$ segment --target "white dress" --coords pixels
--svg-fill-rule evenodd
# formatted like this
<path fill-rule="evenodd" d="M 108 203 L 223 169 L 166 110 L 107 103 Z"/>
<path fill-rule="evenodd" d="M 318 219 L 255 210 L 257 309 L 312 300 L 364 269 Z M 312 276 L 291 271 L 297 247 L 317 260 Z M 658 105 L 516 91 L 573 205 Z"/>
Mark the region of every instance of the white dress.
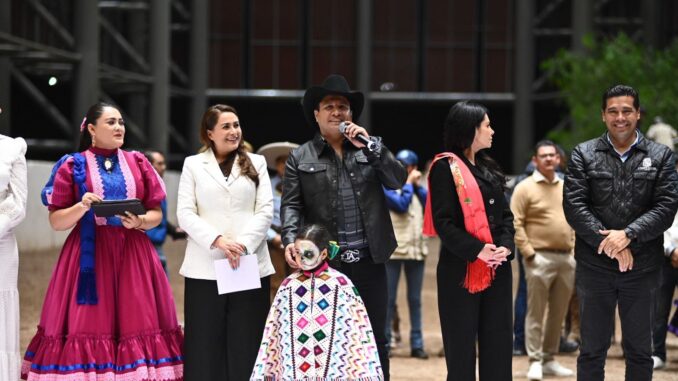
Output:
<path fill-rule="evenodd" d="M 25 156 L 26 144 L 24 140 L 20 138 L 15 139 L 0 135 L 0 380 L 19 381 L 21 358 L 19 351 L 19 297 L 17 285 L 19 260 L 16 240 L 12 230 L 25 218 L 27 192 L 27 172 Z"/>

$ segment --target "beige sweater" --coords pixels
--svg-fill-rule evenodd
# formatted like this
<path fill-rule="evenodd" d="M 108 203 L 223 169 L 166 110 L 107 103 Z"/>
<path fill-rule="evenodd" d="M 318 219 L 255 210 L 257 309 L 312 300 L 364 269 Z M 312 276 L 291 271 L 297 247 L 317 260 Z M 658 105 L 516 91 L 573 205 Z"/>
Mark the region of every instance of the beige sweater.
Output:
<path fill-rule="evenodd" d="M 540 173 L 536 169 L 532 176 L 528 177 L 517 185 L 511 199 L 511 209 L 514 215 L 515 239 L 516 246 L 524 257 L 532 257 L 538 250 L 571 252 L 574 246 L 574 232 L 566 221 L 562 205 L 563 199 L 563 181 L 558 178 L 551 183 Z"/>
<path fill-rule="evenodd" d="M 398 213 L 390 211 L 391 218 L 395 234 L 398 244 L 397 248 L 390 258 L 392 260 L 413 260 L 422 261 L 428 253 L 428 249 L 422 233 L 423 223 L 423 208 L 416 194 L 412 195 L 412 201 L 406 213 Z"/>

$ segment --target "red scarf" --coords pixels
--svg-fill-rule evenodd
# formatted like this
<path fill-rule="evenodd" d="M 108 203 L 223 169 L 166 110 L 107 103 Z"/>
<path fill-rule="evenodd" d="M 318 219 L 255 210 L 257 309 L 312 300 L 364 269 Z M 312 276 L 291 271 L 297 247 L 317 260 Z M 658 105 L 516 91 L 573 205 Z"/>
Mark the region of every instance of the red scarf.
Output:
<path fill-rule="evenodd" d="M 446 152 L 436 155 L 429 168 L 429 173 L 435 162 L 445 157 L 449 162 L 456 190 L 464 217 L 464 224 L 467 232 L 484 243 L 493 243 L 485 209 L 483 197 L 475 178 L 465 163 L 456 155 L 450 152 Z M 490 286 L 494 277 L 495 270 L 491 268 L 482 260 L 478 259 L 467 263 L 467 270 L 463 285 L 471 293 L 476 293 L 484 290 Z M 426 202 L 424 218 L 423 234 L 431 237 L 437 235 L 433 222 L 431 205 L 430 176 L 429 178 L 429 190 Z"/>

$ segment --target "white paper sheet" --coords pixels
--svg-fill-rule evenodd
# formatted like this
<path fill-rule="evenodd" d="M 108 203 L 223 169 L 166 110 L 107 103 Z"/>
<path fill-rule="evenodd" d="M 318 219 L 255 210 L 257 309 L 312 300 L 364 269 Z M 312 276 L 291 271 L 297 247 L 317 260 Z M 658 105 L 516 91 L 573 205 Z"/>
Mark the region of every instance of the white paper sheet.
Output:
<path fill-rule="evenodd" d="M 257 259 L 257 255 L 246 255 L 240 257 L 240 265 L 236 270 L 232 269 L 228 259 L 223 259 L 214 261 L 218 291 L 218 295 L 259 288 L 261 288 Z"/>

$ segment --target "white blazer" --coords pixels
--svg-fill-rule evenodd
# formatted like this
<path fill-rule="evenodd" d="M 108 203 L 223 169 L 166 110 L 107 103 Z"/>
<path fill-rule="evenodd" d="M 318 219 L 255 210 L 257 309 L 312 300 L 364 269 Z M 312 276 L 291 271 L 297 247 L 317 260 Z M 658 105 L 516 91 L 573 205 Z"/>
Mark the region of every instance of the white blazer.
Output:
<path fill-rule="evenodd" d="M 245 175 L 241 173 L 237 157 L 228 180 L 224 178 L 212 150 L 208 150 L 202 153 L 187 157 L 184 162 L 178 190 L 177 216 L 179 225 L 188 235 L 188 242 L 180 274 L 187 278 L 216 280 L 213 260 L 226 258 L 224 253 L 217 249 L 211 249 L 211 245 L 219 235 L 242 244 L 246 247 L 249 253 L 257 255 L 260 277 L 268 276 L 275 272 L 271 262 L 266 241 L 266 234 L 273 216 L 273 203 L 271 187 L 266 162 L 263 156 L 248 153 L 250 159 L 259 175 L 259 183 L 258 187 Z"/>

